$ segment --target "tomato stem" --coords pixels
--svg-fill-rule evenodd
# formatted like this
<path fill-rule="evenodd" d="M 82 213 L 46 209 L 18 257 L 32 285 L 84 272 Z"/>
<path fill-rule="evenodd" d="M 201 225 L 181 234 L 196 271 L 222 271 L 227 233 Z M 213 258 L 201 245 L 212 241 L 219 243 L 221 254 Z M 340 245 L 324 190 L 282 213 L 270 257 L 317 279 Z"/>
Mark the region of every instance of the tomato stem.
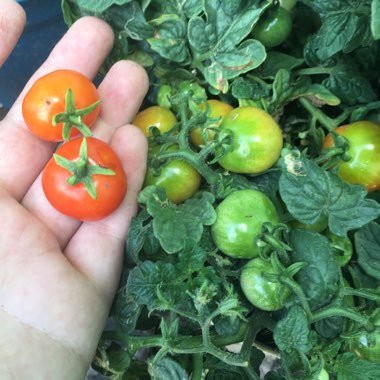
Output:
<path fill-rule="evenodd" d="M 115 172 L 111 169 L 95 165 L 89 165 L 89 163 L 86 138 L 83 138 L 80 149 L 79 158 L 77 161 L 71 161 L 64 157 L 57 154 L 52 155 L 56 163 L 56 164 L 69 171 L 72 175 L 67 179 L 67 183 L 71 186 L 74 186 L 82 182 L 92 199 L 96 199 L 96 189 L 92 177 L 94 175 L 106 175 L 110 176 L 115 175 Z"/>
<path fill-rule="evenodd" d="M 86 115 L 91 113 L 99 104 L 102 100 L 99 100 L 87 107 L 80 109 L 76 109 L 73 91 L 69 88 L 66 93 L 65 101 L 66 103 L 65 111 L 61 113 L 55 114 L 52 120 L 52 125 L 55 126 L 60 123 L 63 123 L 62 137 L 64 141 L 69 141 L 72 128 L 76 127 L 75 128 L 80 131 L 83 136 L 87 137 L 91 137 L 91 132 L 88 126 L 83 122 L 82 117 Z"/>

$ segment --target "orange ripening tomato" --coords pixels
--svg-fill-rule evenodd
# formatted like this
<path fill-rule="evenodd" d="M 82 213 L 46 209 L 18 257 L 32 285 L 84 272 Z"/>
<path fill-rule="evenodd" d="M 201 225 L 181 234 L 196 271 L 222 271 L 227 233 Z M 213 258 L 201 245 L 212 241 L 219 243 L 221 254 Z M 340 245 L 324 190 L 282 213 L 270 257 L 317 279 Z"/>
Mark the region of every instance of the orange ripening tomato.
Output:
<path fill-rule="evenodd" d="M 208 140 L 212 140 L 215 136 L 215 132 L 211 128 L 217 128 L 221 123 L 223 119 L 233 108 L 231 105 L 222 101 L 215 99 L 211 99 L 207 101 L 210 110 L 209 117 L 217 120 L 218 121 L 206 123 L 207 133 Z M 205 144 L 205 141 L 203 137 L 201 127 L 196 127 L 198 128 L 193 129 L 190 136 L 193 143 L 196 147 L 200 147 L 200 146 Z M 202 111 L 206 110 L 206 103 L 202 103 L 198 106 Z"/>
<path fill-rule="evenodd" d="M 81 153 L 83 146 L 83 138 L 77 138 L 63 144 L 58 149 L 55 155 L 48 162 L 42 173 L 42 186 L 46 197 L 53 207 L 63 214 L 84 221 L 92 221 L 102 219 L 116 210 L 124 198 L 127 188 L 127 179 L 120 160 L 111 147 L 103 141 L 90 137 L 85 139 L 87 144 L 86 160 Z M 69 165 L 78 165 L 72 172 L 57 162 L 57 155 L 64 160 L 68 160 Z M 110 170 L 112 174 L 90 174 L 94 167 L 101 171 Z M 95 193 L 95 197 L 91 195 L 86 185 L 90 179 L 92 182 Z M 70 179 L 73 175 L 78 177 L 77 183 L 71 184 Z"/>
<path fill-rule="evenodd" d="M 63 122 L 58 122 L 56 126 L 52 125 L 54 116 L 68 112 L 64 116 L 71 125 L 69 138 L 79 135 L 79 130 L 75 127 L 76 123 L 82 123 L 89 128 L 94 123 L 98 116 L 100 109 L 99 104 L 94 108 L 83 115 L 78 111 L 82 110 L 93 105 L 100 100 L 96 87 L 89 78 L 82 74 L 73 70 L 59 69 L 39 78 L 32 86 L 26 94 L 23 100 L 22 107 L 22 112 L 24 120 L 28 128 L 36 135 L 42 139 L 50 141 L 63 141 Z M 69 88 L 72 92 L 74 103 L 69 111 L 67 108 L 67 95 Z"/>
<path fill-rule="evenodd" d="M 374 191 L 380 188 L 380 125 L 369 121 L 358 121 L 350 124 L 341 126 L 335 129 L 336 133 L 347 138 L 349 143 L 348 153 L 351 158 L 347 162 L 340 160 L 338 164 L 338 175 L 347 182 L 354 184 L 359 184 L 365 186 L 369 192 Z M 331 134 L 328 134 L 323 143 L 323 148 L 334 147 L 334 142 Z"/>

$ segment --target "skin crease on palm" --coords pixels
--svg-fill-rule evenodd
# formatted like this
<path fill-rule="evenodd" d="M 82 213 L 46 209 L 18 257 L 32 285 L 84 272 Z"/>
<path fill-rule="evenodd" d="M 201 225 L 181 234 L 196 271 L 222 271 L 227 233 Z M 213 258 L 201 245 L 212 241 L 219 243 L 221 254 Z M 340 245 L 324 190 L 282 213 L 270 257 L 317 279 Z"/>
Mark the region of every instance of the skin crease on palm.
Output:
<path fill-rule="evenodd" d="M 148 88 L 148 81 L 145 71 L 135 63 L 121 60 L 111 68 L 99 86 L 99 92 L 102 99 L 100 117 L 93 129 L 94 136 L 110 143 L 121 159 L 128 179 L 128 192 L 121 206 L 107 218 L 96 222 L 82 223 L 62 215 L 53 209 L 44 197 L 41 187 L 40 173 L 55 148 L 54 144 L 45 142 L 32 135 L 22 121 L 21 104 L 24 93 L 39 76 L 59 68 L 76 69 L 93 79 L 113 44 L 113 32 L 107 24 L 95 18 L 85 17 L 76 22 L 58 43 L 46 61 L 32 78 L 0 125 L 0 355 L 0 380 L 83 379 L 91 362 L 119 280 L 125 237 L 130 219 L 137 211 L 137 196 L 142 184 L 146 167 L 146 139 L 137 128 L 129 124 L 138 110 Z M 24 27 L 25 15 L 20 6 L 13 0 L 0 0 L 0 67 L 9 55 Z"/>

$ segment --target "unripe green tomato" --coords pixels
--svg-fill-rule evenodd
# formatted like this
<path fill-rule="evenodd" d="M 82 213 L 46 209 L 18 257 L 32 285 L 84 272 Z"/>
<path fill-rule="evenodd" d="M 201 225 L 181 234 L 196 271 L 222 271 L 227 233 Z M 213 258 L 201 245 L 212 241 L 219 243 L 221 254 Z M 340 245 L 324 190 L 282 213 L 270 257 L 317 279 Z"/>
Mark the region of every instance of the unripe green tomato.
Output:
<path fill-rule="evenodd" d="M 292 29 L 292 20 L 290 15 L 288 11 L 284 8 L 279 6 L 268 9 L 261 17 L 254 27 L 251 33 L 252 37 L 257 40 L 261 42 L 265 47 L 270 48 L 275 47 L 283 43 L 288 37 Z"/>
<path fill-rule="evenodd" d="M 195 194 L 199 188 L 201 180 L 201 176 L 195 168 L 186 162 L 182 161 L 183 160 L 173 158 L 163 164 L 158 175 L 156 175 L 153 169 L 148 167 L 143 187 L 146 187 L 152 185 L 158 186 L 164 188 L 167 196 L 170 201 L 177 204 L 183 202 Z M 159 153 L 158 152 L 161 147 L 157 146 L 151 149 L 151 154 Z M 172 146 L 165 151 L 173 151 L 178 150 L 178 146 Z"/>
<path fill-rule="evenodd" d="M 270 311 L 274 311 L 279 310 L 284 307 L 285 303 L 291 294 L 291 290 L 279 282 L 273 282 L 264 277 L 266 273 L 271 274 L 275 273 L 274 269 L 270 261 L 265 260 L 260 257 L 257 257 L 249 261 L 243 268 L 240 277 L 240 283 L 242 291 L 250 303 L 261 310 Z"/>
<path fill-rule="evenodd" d="M 211 226 L 212 237 L 217 247 L 225 254 L 231 257 L 245 259 L 253 258 L 259 256 L 259 248 L 254 241 L 255 237 L 261 232 L 262 224 L 268 222 L 275 224 L 279 223 L 279 219 L 275 208 L 269 197 L 262 192 L 248 189 L 235 191 L 226 197 L 216 208 L 217 217 L 216 222 Z"/>
<path fill-rule="evenodd" d="M 266 112 L 259 108 L 248 106 L 235 108 L 225 116 L 220 126 L 220 139 L 226 134 L 232 133 L 233 141 L 232 151 L 227 152 L 218 162 L 225 169 L 235 173 L 252 174 L 258 174 L 272 167 L 277 161 L 280 155 L 283 145 L 283 138 L 281 129 L 275 120 Z"/>
<path fill-rule="evenodd" d="M 170 97 L 172 93 L 172 87 L 169 85 L 165 84 L 160 86 L 157 95 L 157 102 L 158 106 L 169 109 L 171 106 Z"/>

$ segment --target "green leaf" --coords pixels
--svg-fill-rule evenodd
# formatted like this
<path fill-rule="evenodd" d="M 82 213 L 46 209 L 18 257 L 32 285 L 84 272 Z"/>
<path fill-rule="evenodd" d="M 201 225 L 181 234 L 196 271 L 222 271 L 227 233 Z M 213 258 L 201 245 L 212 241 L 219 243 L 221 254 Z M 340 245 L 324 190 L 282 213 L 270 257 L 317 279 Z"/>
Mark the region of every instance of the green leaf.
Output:
<path fill-rule="evenodd" d="M 292 216 L 303 223 L 311 225 L 316 223 L 324 217 L 328 217 L 328 224 L 331 232 L 339 236 L 345 236 L 348 231 L 359 228 L 377 218 L 380 214 L 380 204 L 373 200 L 366 198 L 367 192 L 364 187 L 357 185 L 352 185 L 345 182 L 332 172 L 325 171 L 314 162 L 305 158 L 298 153 L 294 152 L 285 153 L 283 164 L 283 172 L 280 178 L 280 194 L 288 209 Z"/>
<path fill-rule="evenodd" d="M 380 225 L 374 222 L 371 222 L 365 226 L 355 233 L 354 238 L 355 246 L 358 257 L 358 263 L 364 272 L 370 276 L 380 281 Z"/>
<path fill-rule="evenodd" d="M 371 5 L 371 29 L 372 37 L 376 40 L 380 39 L 380 0 L 372 0 Z"/>
<path fill-rule="evenodd" d="M 189 377 L 185 370 L 174 360 L 167 357 L 165 357 L 157 361 L 151 360 L 148 363 L 148 370 L 152 380 L 188 380 Z"/>
<path fill-rule="evenodd" d="M 231 88 L 231 92 L 233 96 L 237 99 L 249 99 L 258 100 L 262 97 L 268 96 L 270 92 L 269 88 L 262 85 L 258 82 L 254 80 L 247 77 L 237 77 L 233 82 Z"/>
<path fill-rule="evenodd" d="M 78 6 L 89 11 L 94 12 L 103 12 L 110 7 L 115 4 L 116 5 L 121 5 L 129 3 L 134 0 L 82 0 L 78 0 L 75 2 L 79 5 Z"/>
<path fill-rule="evenodd" d="M 363 42 L 365 45 L 368 31 L 368 27 L 369 21 L 367 16 L 360 15 L 359 10 L 355 14 L 356 8 L 354 7 L 341 6 L 341 8 L 330 13 L 325 14 L 321 27 L 316 34 L 311 37 L 308 43 L 309 47 L 316 55 L 321 62 L 323 62 L 340 52 L 348 53 L 359 47 Z M 351 13 L 348 9 L 352 10 Z"/>
<path fill-rule="evenodd" d="M 150 310 L 155 308 L 157 297 L 157 290 L 164 284 L 175 283 L 177 277 L 177 273 L 173 266 L 169 264 L 163 265 L 160 263 L 154 263 L 148 260 L 143 262 L 132 270 L 129 275 L 125 291 L 135 303 L 146 305 Z"/>
<path fill-rule="evenodd" d="M 309 340 L 309 335 L 310 331 L 307 317 L 303 309 L 299 306 L 292 306 L 289 310 L 285 317 L 282 318 L 276 325 L 274 331 L 274 340 L 280 350 L 290 352 L 294 349 L 305 353 L 309 351 L 311 347 L 311 344 Z"/>
<path fill-rule="evenodd" d="M 174 62 L 183 63 L 187 62 L 189 58 L 189 53 L 186 44 L 186 27 L 184 21 L 178 15 L 172 14 L 165 14 L 154 20 L 150 20 L 150 24 L 154 27 L 154 36 L 146 40 L 148 42 L 153 50 L 157 52 L 163 57 L 168 59 Z"/>
<path fill-rule="evenodd" d="M 376 100 L 376 95 L 370 83 L 366 77 L 360 73 L 356 67 L 354 62 L 349 61 L 348 63 L 341 63 L 332 68 L 330 75 L 327 79 L 323 80 L 322 84 L 335 94 L 338 98 L 342 100 L 345 104 L 352 105 L 359 103 L 367 103 Z"/>
<path fill-rule="evenodd" d="M 268 52 L 267 57 L 264 63 L 260 66 L 259 70 L 261 78 L 274 78 L 280 69 L 284 69 L 290 71 L 302 65 L 304 61 L 302 58 L 297 58 L 278 51 L 271 51 L 273 52 Z"/>
<path fill-rule="evenodd" d="M 196 60 L 199 61 L 199 67 L 202 71 L 207 81 L 215 88 L 224 93 L 226 93 L 229 87 L 228 80 L 257 67 L 265 60 L 266 56 L 265 48 L 260 42 L 253 40 L 243 40 L 250 32 L 253 26 L 257 21 L 262 13 L 270 4 L 268 3 L 259 8 L 255 3 L 246 5 L 242 0 L 235 0 L 226 2 L 219 0 L 210 0 L 204 3 L 204 8 L 206 19 L 196 16 L 192 17 L 189 21 L 188 26 L 188 36 L 189 42 L 196 54 Z"/>
<path fill-rule="evenodd" d="M 175 253 L 181 251 L 186 246 L 186 242 L 190 241 L 195 243 L 200 241 L 203 231 L 203 226 L 213 224 L 216 218 L 216 213 L 213 207 L 214 198 L 212 194 L 204 192 L 196 196 L 177 206 L 168 202 L 164 202 L 152 196 L 147 203 L 147 210 L 153 218 L 153 230 L 163 249 L 168 253 Z"/>
<path fill-rule="evenodd" d="M 337 380 L 363 380 L 363 375 L 365 378 L 365 380 L 378 380 L 380 377 L 380 365 L 373 362 L 368 361 L 358 358 L 355 354 L 351 353 L 345 353 L 337 358 L 334 368 L 337 373 Z"/>
<path fill-rule="evenodd" d="M 301 286 L 308 299 L 310 306 L 312 310 L 316 309 L 329 303 L 339 287 L 339 267 L 334 257 L 328 240 L 326 237 L 315 232 L 302 229 L 296 229 L 290 231 L 289 238 L 289 244 L 292 249 L 291 254 L 292 262 L 303 262 L 308 264 L 297 273 L 295 277 L 297 281 Z"/>

